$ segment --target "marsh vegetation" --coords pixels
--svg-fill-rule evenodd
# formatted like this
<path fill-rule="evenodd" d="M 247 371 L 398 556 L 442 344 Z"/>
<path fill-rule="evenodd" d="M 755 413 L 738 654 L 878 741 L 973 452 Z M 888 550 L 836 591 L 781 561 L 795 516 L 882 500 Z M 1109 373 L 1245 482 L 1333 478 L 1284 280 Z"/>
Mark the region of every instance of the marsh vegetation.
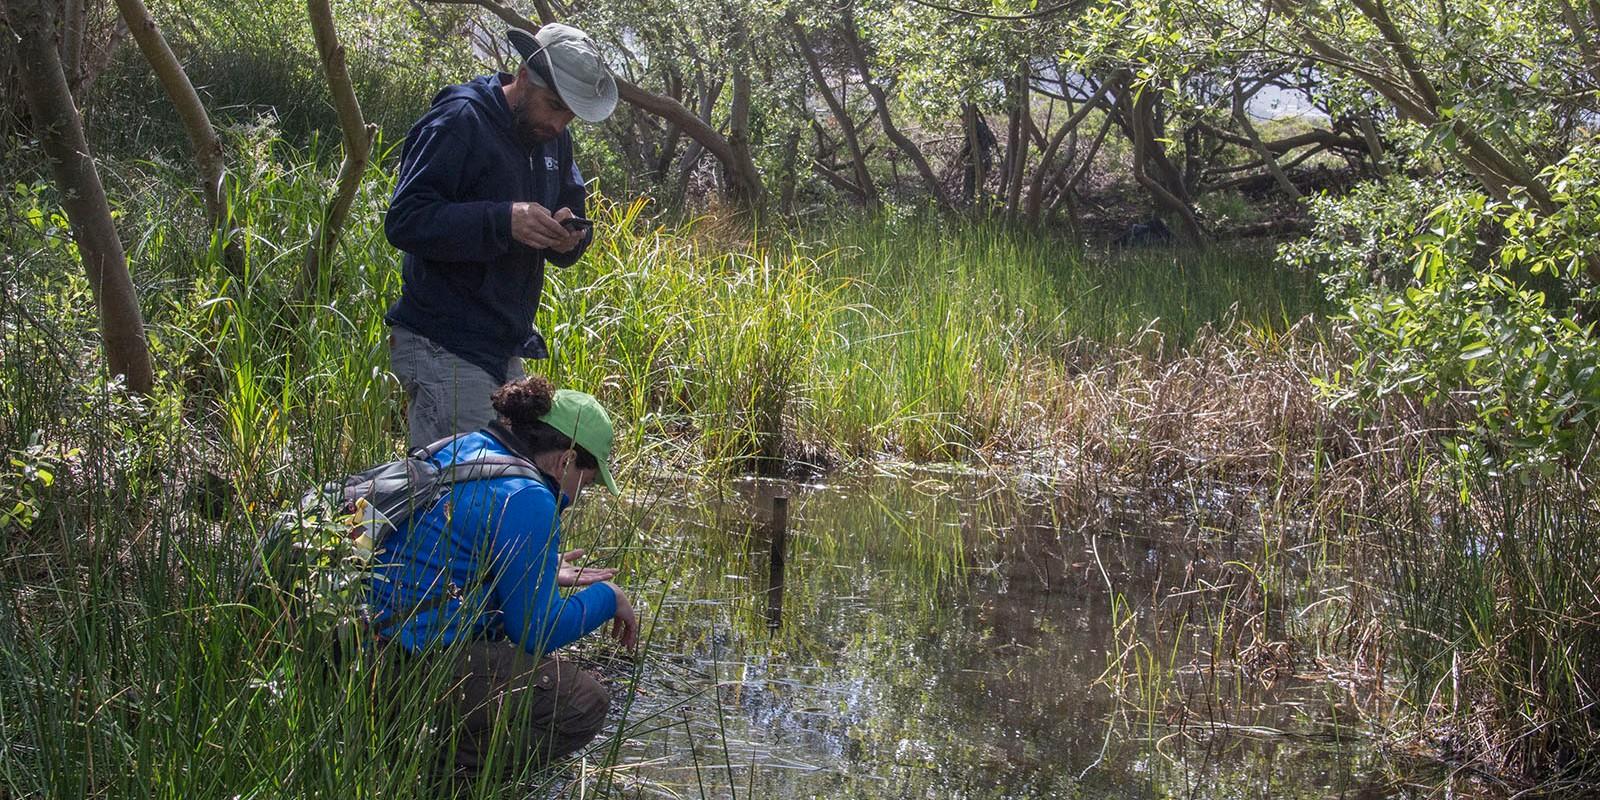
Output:
<path fill-rule="evenodd" d="M 568 540 L 620 569 L 646 620 L 642 654 L 583 644 L 574 655 L 607 677 L 615 698 L 608 732 L 570 763 L 468 787 L 471 797 L 1173 797 L 1584 796 L 1600 787 L 1600 510 L 1595 489 L 1597 189 L 1595 9 L 1558 1 L 1517 8 L 1359 1 L 1297 11 L 1285 4 L 937 5 L 530 4 L 616 39 L 618 66 L 644 98 L 579 136 L 600 237 L 578 265 L 551 274 L 540 315 L 552 381 L 594 392 L 617 417 L 623 497 L 576 511 Z M 237 591 L 256 536 L 309 485 L 398 456 L 405 426 L 382 313 L 399 291 L 400 256 L 382 234 L 399 141 L 435 87 L 484 71 L 509 8 L 495 4 L 332 4 L 374 140 L 355 182 L 304 8 L 296 4 L 153 3 L 152 10 L 213 117 L 227 177 L 207 196 L 167 94 L 106 3 L 5 3 L 8 48 L 39 8 L 91 46 L 61 47 L 131 288 L 150 375 L 115 368 L 99 258 L 53 165 L 45 108 L 6 94 L 0 264 L 0 795 L 16 797 L 433 797 L 441 747 L 432 704 L 448 677 L 338 652 L 328 627 Z M 783 607 L 767 616 L 768 516 L 774 495 L 791 502 Z M 1294 121 L 1251 112 L 1268 86 L 1324 112 Z M 325 237 L 342 165 L 351 190 L 343 229 Z M 0 56 L 6 87 L 22 86 L 33 50 Z"/>

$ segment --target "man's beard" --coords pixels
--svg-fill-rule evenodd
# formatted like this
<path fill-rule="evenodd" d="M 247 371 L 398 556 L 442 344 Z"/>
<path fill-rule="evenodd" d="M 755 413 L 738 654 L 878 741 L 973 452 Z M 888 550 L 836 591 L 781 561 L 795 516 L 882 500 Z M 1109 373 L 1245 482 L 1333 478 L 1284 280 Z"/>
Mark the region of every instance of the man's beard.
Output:
<path fill-rule="evenodd" d="M 519 103 L 510 107 L 513 114 L 513 126 L 516 137 L 523 146 L 530 150 L 540 147 L 555 137 L 554 132 L 541 128 L 533 123 L 529 122 L 525 114 L 525 104 Z"/>

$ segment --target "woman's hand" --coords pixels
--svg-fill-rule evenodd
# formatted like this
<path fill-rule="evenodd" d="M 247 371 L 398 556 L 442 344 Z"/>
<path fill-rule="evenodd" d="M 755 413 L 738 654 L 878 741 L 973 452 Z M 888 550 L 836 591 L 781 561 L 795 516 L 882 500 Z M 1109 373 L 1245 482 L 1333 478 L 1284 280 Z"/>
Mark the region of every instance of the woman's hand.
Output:
<path fill-rule="evenodd" d="M 624 591 L 610 582 L 605 583 L 613 590 L 616 598 L 616 611 L 612 621 L 611 635 L 630 650 L 636 649 L 638 641 L 639 625 L 636 613 L 628 597 Z"/>
<path fill-rule="evenodd" d="M 566 588 L 586 586 L 613 578 L 617 573 L 616 568 L 606 568 L 584 567 L 573 564 L 587 554 L 584 549 L 579 548 L 561 554 L 561 565 L 558 570 L 557 585 Z"/>

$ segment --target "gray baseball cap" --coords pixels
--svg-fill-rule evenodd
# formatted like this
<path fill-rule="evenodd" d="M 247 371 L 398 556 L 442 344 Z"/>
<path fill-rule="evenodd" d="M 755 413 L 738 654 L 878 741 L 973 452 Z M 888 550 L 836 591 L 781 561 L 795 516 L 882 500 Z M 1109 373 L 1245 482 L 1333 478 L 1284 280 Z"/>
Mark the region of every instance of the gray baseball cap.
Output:
<path fill-rule="evenodd" d="M 581 30 L 558 22 L 542 25 L 534 35 L 522 29 L 509 29 L 505 35 L 538 76 L 548 75 L 554 84 L 551 88 L 579 119 L 593 123 L 606 119 L 614 110 L 618 96 L 616 84 L 594 41 Z"/>

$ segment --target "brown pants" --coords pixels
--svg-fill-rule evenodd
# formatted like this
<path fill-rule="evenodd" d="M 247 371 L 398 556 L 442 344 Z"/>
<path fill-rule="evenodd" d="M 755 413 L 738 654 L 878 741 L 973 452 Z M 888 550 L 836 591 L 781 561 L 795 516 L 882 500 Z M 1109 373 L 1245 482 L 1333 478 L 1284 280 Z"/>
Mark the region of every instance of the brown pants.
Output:
<path fill-rule="evenodd" d="M 536 660 L 516 645 L 503 641 L 480 641 L 467 645 L 455 663 L 451 695 L 457 736 L 453 761 L 457 778 L 473 778 L 488 769 L 503 774 L 530 760 L 542 767 L 576 751 L 593 739 L 604 725 L 611 700 L 598 681 L 576 665 L 550 656 Z"/>

